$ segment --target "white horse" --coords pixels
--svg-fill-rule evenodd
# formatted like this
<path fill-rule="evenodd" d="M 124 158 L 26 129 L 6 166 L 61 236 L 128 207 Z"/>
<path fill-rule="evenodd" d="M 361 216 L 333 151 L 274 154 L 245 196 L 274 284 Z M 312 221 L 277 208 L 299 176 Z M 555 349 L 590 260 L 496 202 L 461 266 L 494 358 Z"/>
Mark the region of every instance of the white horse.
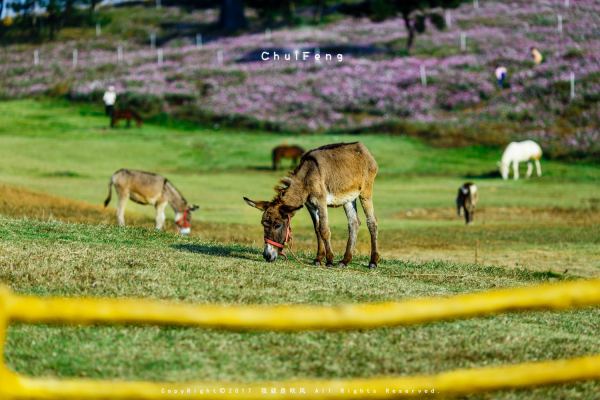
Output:
<path fill-rule="evenodd" d="M 531 176 L 533 168 L 531 160 L 535 161 L 537 175 L 538 177 L 542 175 L 540 160 L 542 156 L 542 149 L 537 143 L 531 140 L 527 140 L 520 142 L 512 142 L 506 147 L 499 165 L 502 178 L 505 180 L 509 178 L 509 169 L 511 162 L 513 167 L 513 176 L 515 180 L 519 180 L 519 162 L 527 162 L 527 166 L 528 166 L 526 175 L 527 179 Z"/>

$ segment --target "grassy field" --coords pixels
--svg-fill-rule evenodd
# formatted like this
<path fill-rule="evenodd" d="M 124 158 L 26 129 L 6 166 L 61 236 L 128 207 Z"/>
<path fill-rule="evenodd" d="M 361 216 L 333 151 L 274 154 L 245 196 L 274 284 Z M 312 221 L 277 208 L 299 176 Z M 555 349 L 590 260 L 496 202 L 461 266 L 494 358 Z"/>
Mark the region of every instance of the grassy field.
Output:
<path fill-rule="evenodd" d="M 543 161 L 544 178 L 505 182 L 491 175 L 501 150 L 481 147 L 454 149 L 432 148 L 407 137 L 378 135 L 362 136 L 276 135 L 218 129 L 146 124 L 145 128 L 109 130 L 99 109 L 46 101 L 15 101 L 0 103 L 0 280 L 18 292 L 45 295 L 147 297 L 189 302 L 257 303 L 342 303 L 440 295 L 600 275 L 600 166 Z M 313 377 L 351 377 L 440 372 L 448 369 L 570 357 L 600 352 L 600 312 L 597 308 L 561 313 L 525 313 L 412 327 L 341 333 L 229 333 L 191 329 L 140 327 L 59 327 L 15 325 L 10 331 L 5 355 L 11 367 L 24 374 L 104 378 L 185 380 L 194 379 L 250 380 Z M 265 265 L 260 254 L 262 235 L 258 212 L 244 204 L 241 197 L 268 199 L 281 172 L 269 171 L 271 147 L 282 142 L 297 143 L 308 148 L 330 142 L 363 140 L 381 165 L 375 188 L 375 205 L 379 219 L 383 261 L 376 271 L 365 270 L 369 236 L 362 224 L 356 261 L 347 270 L 301 266 L 291 260 Z M 164 234 L 152 231 L 152 208 L 129 205 L 128 220 L 134 227 L 115 228 L 112 212 L 101 209 L 110 173 L 122 167 L 151 170 L 167 175 L 191 201 L 201 205 L 189 239 L 173 235 L 172 225 Z M 597 381 L 572 385 L 490 395 L 481 398 L 594 398 L 600 388 Z M 480 186 L 481 200 L 475 226 L 466 227 L 454 214 L 453 203 L 458 185 L 470 178 Z M 312 258 L 314 242 L 307 213 L 302 210 L 294 220 L 295 241 L 302 259 Z M 347 233 L 342 210 L 332 210 L 334 249 L 340 255 Z"/>

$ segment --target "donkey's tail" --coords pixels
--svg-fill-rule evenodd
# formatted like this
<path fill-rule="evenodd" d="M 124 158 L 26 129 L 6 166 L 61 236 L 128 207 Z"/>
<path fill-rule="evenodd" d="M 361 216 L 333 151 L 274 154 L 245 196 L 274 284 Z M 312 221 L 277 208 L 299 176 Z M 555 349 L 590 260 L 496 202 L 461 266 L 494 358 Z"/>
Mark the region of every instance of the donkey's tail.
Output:
<path fill-rule="evenodd" d="M 111 178 L 108 185 L 108 195 L 104 202 L 104 207 L 107 207 L 111 200 L 112 196 L 112 189 L 113 183 L 112 176 Z"/>

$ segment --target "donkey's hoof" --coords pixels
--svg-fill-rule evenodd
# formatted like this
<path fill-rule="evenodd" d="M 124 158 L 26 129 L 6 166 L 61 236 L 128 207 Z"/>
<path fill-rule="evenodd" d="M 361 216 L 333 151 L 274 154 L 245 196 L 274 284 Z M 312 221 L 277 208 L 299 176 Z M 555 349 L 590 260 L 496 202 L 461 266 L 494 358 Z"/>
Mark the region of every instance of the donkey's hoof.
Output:
<path fill-rule="evenodd" d="M 347 267 L 348 265 L 348 263 L 343 262 L 345 261 L 341 261 L 338 263 L 338 267 L 343 268 Z"/>
<path fill-rule="evenodd" d="M 375 269 L 377 266 L 377 264 L 375 263 L 369 263 L 368 268 L 371 269 Z"/>
<path fill-rule="evenodd" d="M 322 264 L 320 260 L 316 259 L 313 261 L 313 265 L 316 266 L 321 266 L 321 264 Z"/>
<path fill-rule="evenodd" d="M 332 268 L 334 267 L 333 262 L 327 262 L 326 265 L 327 268 Z"/>

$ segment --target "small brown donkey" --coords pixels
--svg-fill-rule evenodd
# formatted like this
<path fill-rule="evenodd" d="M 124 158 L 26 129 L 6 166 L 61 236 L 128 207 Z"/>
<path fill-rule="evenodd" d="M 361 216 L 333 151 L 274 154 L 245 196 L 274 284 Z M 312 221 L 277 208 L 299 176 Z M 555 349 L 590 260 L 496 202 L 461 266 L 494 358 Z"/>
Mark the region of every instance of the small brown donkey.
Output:
<path fill-rule="evenodd" d="M 168 203 L 172 207 L 175 213 L 175 223 L 180 233 L 186 235 L 190 233 L 191 229 L 191 213 L 199 208 L 197 205 L 190 205 L 187 201 L 168 179 L 156 174 L 142 171 L 124 169 L 120 169 L 113 174 L 110 180 L 108 190 L 108 196 L 104 202 L 104 206 L 107 207 L 111 200 L 112 194 L 112 187 L 114 186 L 119 198 L 117 212 L 117 217 L 119 225 L 124 226 L 125 222 L 124 218 L 125 208 L 128 198 L 139 204 L 145 205 L 149 204 L 155 206 L 156 212 L 156 229 L 161 230 L 165 221 L 165 209 Z"/>
<path fill-rule="evenodd" d="M 297 166 L 298 162 L 305 151 L 302 147 L 295 145 L 279 145 L 272 150 L 272 166 L 273 170 L 278 170 L 282 159 L 285 158 L 292 159 L 293 167 Z"/>
<path fill-rule="evenodd" d="M 376 161 L 365 146 L 359 142 L 328 145 L 309 151 L 303 155 L 299 165 L 291 175 L 281 180 L 281 185 L 276 188 L 277 194 L 272 201 L 253 201 L 244 197 L 248 204 L 263 211 L 262 221 L 265 243 L 263 255 L 266 261 L 272 262 L 276 259 L 289 239 L 291 231 L 290 222 L 296 211 L 306 205 L 312 219 L 317 240 L 317 252 L 315 264 L 319 265 L 325 256 L 327 266 L 333 265 L 333 254 L 331 246 L 327 207 L 343 206 L 348 220 L 349 235 L 345 253 L 339 265 L 346 266 L 351 262 L 360 223 L 357 215 L 356 199 L 359 198 L 366 216 L 371 239 L 371 253 L 369 268 L 375 268 L 380 257 L 377 250 L 377 224 L 372 201 L 372 193 L 374 181 L 378 168 Z"/>

